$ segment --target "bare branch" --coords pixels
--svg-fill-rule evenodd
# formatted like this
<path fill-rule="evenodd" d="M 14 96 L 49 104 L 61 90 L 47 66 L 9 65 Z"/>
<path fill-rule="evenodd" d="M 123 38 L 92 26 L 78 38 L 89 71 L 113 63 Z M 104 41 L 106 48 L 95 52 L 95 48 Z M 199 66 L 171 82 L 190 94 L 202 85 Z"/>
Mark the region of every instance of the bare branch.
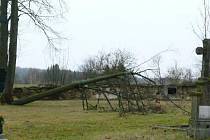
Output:
<path fill-rule="evenodd" d="M 48 22 L 49 20 L 54 18 L 58 18 L 62 13 L 56 13 L 56 10 L 49 0 L 22 0 L 20 1 L 19 2 L 19 9 L 20 15 L 18 16 L 24 15 L 28 16 L 32 21 L 34 24 L 36 26 L 42 31 L 46 38 L 50 47 L 55 48 L 53 49 L 58 50 L 58 48 L 56 48 L 55 43 L 56 40 L 64 39 L 66 38 L 61 37 L 61 35 L 50 26 Z M 60 6 L 62 6 L 62 1 L 60 0 L 59 1 Z"/>

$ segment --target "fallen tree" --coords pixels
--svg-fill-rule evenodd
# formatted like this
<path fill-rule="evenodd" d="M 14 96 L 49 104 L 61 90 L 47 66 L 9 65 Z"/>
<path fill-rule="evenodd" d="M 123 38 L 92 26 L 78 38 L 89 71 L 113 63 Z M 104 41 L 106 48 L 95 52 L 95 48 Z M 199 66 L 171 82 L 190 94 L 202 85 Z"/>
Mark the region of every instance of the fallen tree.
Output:
<path fill-rule="evenodd" d="M 119 77 L 122 76 L 131 75 L 135 75 L 135 73 L 129 72 L 121 72 L 117 73 L 108 75 L 100 76 L 95 78 L 84 80 L 79 81 L 66 85 L 64 85 L 64 86 L 49 90 L 49 91 L 44 92 L 29 96 L 30 97 L 21 98 L 23 99 L 16 100 L 12 102 L 12 105 L 22 105 L 30 103 L 44 98 L 45 97 L 46 97 L 61 93 L 75 88 L 79 88 L 84 86 L 88 84 L 96 83 L 97 82 L 106 80 Z"/>

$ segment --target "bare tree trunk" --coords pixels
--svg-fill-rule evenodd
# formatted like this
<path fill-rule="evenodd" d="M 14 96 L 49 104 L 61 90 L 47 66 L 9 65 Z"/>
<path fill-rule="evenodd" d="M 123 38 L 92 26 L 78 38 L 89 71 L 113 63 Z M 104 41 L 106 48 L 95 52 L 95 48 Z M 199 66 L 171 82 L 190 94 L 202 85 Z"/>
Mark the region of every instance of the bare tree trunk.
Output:
<path fill-rule="evenodd" d="M 18 26 L 18 0 L 12 0 L 11 9 L 11 18 L 10 35 L 9 53 L 9 62 L 7 72 L 5 88 L 3 96 L 4 99 L 7 104 L 11 104 L 12 100 L 13 102 L 12 93 L 14 83 L 15 71 L 16 66 L 16 62 L 17 44 Z"/>
<path fill-rule="evenodd" d="M 0 19 L 1 26 L 0 27 L 0 92 L 3 92 L 5 80 L 6 75 L 7 61 L 8 61 L 7 58 L 8 39 L 8 27 L 7 14 L 8 4 L 8 0 L 1 0 L 0 15 L 1 18 Z"/>
<path fill-rule="evenodd" d="M 0 31 L 0 68 L 6 69 L 7 65 L 7 55 L 8 39 L 8 27 L 7 14 L 8 4 L 8 0 L 1 0 L 0 16 L 1 17 L 0 20 L 1 24 Z"/>

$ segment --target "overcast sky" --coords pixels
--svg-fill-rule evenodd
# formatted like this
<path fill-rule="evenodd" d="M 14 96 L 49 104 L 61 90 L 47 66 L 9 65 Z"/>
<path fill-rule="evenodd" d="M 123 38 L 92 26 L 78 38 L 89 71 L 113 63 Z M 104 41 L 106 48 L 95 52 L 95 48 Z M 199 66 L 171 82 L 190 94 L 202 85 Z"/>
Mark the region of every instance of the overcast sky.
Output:
<path fill-rule="evenodd" d="M 28 67 L 45 68 L 51 64 L 60 62 L 64 65 L 68 64 L 68 68 L 73 69 L 77 69 L 80 64 L 88 57 L 97 54 L 98 51 L 110 51 L 117 48 L 128 50 L 138 59 L 137 63 L 141 63 L 162 50 L 169 49 L 174 51 L 163 54 L 162 57 L 161 66 L 165 69 L 173 65 L 176 60 L 179 65 L 188 68 L 194 68 L 199 58 L 194 51 L 197 46 L 201 46 L 202 44 L 201 40 L 194 34 L 192 25 L 200 35 L 200 31 L 197 29 L 197 25 L 202 25 L 200 14 L 202 6 L 202 0 L 66 0 L 68 9 L 68 13 L 65 13 L 65 19 L 53 22 L 53 27 L 59 31 L 64 36 L 69 38 L 59 45 L 64 51 L 58 56 L 52 55 L 44 37 L 37 28 L 32 27 L 31 22 L 21 20 L 19 32 L 19 44 L 17 66 Z M 65 57 L 65 63 L 63 60 L 62 53 Z"/>

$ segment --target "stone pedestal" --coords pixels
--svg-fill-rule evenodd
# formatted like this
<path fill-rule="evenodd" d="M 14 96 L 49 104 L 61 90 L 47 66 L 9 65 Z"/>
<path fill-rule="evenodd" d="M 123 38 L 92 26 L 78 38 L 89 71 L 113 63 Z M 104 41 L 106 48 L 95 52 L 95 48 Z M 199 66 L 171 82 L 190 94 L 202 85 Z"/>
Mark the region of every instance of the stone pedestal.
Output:
<path fill-rule="evenodd" d="M 190 127 L 188 131 L 188 134 L 191 138 L 192 137 L 197 140 L 204 140 L 210 137 L 210 106 L 204 106 L 200 105 L 200 102 L 201 94 L 195 94 L 193 95 L 192 96 L 192 105 L 191 118 L 189 123 L 190 125 Z"/>
<path fill-rule="evenodd" d="M 0 140 L 9 140 L 5 138 L 4 134 L 0 134 Z"/>
<path fill-rule="evenodd" d="M 191 138 L 192 137 L 197 140 L 205 140 L 210 137 L 210 120 L 204 120 L 200 119 L 196 121 L 195 122 L 196 125 L 194 126 L 190 126 L 190 128 L 188 132 L 188 134 Z"/>

